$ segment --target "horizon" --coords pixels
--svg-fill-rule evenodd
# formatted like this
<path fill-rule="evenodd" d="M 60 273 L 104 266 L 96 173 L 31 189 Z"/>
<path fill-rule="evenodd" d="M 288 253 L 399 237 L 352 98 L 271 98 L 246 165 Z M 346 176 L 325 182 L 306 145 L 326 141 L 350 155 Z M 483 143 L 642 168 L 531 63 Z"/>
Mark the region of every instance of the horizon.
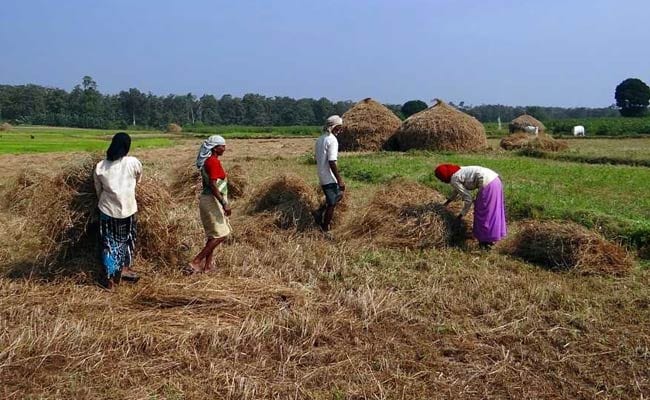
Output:
<path fill-rule="evenodd" d="M 85 75 L 92 76 L 103 94 L 114 94 L 133 88 L 159 96 L 187 94 L 241 97 L 248 92 L 268 97 L 314 98 L 356 102 L 368 96 L 384 104 L 401 104 L 410 100 L 421 100 L 430 105 L 433 98 L 474 106 L 493 105 L 575 108 L 606 108 L 614 103 L 614 87 L 629 77 L 650 81 L 650 55 L 642 51 L 650 36 L 643 19 L 650 13 L 650 3 L 634 0 L 621 5 L 609 0 L 562 2 L 555 0 L 537 4 L 520 4 L 513 0 L 498 0 L 478 5 L 468 0 L 409 0 L 402 3 L 366 0 L 349 4 L 341 0 L 320 4 L 285 0 L 268 7 L 264 2 L 249 0 L 233 4 L 223 1 L 198 0 L 186 3 L 118 0 L 86 7 L 80 0 L 57 4 L 39 0 L 6 3 L 0 19 L 0 40 L 5 60 L 23 60 L 0 64 L 1 84 L 16 85 L 34 84 L 71 91 Z"/>

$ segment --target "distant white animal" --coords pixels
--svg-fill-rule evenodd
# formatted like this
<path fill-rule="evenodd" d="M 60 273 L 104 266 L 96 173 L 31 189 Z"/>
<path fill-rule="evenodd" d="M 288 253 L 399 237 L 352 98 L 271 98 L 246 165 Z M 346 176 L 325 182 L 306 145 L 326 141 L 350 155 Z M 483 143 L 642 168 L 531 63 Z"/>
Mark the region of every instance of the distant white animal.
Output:
<path fill-rule="evenodd" d="M 584 137 L 585 135 L 585 130 L 584 126 L 579 125 L 573 127 L 573 135 L 577 137 L 580 136 Z"/>
<path fill-rule="evenodd" d="M 539 127 L 529 125 L 524 127 L 524 131 L 529 134 L 533 134 L 537 136 L 539 131 Z"/>

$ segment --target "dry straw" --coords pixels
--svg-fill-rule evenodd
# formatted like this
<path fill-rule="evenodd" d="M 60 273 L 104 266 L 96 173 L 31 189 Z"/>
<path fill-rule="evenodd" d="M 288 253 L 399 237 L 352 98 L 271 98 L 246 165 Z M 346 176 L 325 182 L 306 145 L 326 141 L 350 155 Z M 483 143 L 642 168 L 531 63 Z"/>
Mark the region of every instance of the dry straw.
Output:
<path fill-rule="evenodd" d="M 512 120 L 509 125 L 509 132 L 511 133 L 522 132 L 526 132 L 525 129 L 530 126 L 537 127 L 540 133 L 545 131 L 545 127 L 543 123 L 530 115 L 524 114 Z"/>
<path fill-rule="evenodd" d="M 455 211 L 442 205 L 445 199 L 443 195 L 432 189 L 420 184 L 404 180 L 397 180 L 378 191 L 360 217 L 351 222 L 346 235 L 351 238 L 366 237 L 371 238 L 373 243 L 380 246 L 403 248 L 425 248 L 434 247 L 438 248 L 454 245 L 462 245 L 468 234 L 468 228 L 463 221 L 457 220 Z M 471 220 L 470 214 L 465 220 Z"/>
<path fill-rule="evenodd" d="M 182 127 L 179 125 L 175 123 L 171 123 L 167 125 L 166 130 L 167 133 L 181 133 L 182 131 Z"/>
<path fill-rule="evenodd" d="M 504 251 L 521 258 L 526 261 L 554 270 L 573 270 L 583 274 L 595 274 L 624 275 L 632 269 L 633 261 L 624 248 L 605 239 L 600 235 L 574 223 L 563 221 L 528 221 L 520 224 L 516 235 L 505 244 Z"/>
<path fill-rule="evenodd" d="M 393 136 L 401 124 L 400 120 L 394 113 L 384 106 L 370 98 L 366 98 L 356 104 L 343 115 L 343 130 L 338 136 L 341 151 L 377 151 L 382 149 L 385 145 L 388 139 Z"/>
<path fill-rule="evenodd" d="M 88 155 L 64 168 L 63 172 L 53 177 L 41 177 L 36 180 L 28 180 L 29 172 L 22 172 L 15 183 L 14 208 L 32 219 L 29 227 L 38 238 L 39 245 L 28 262 L 38 267 L 34 272 L 42 275 L 62 274 L 77 272 L 77 268 L 88 269 L 88 265 L 96 265 L 98 261 L 98 217 L 97 200 L 92 175 L 95 164 L 102 158 L 97 155 Z M 157 177 L 146 174 L 138 185 L 136 196 L 138 207 L 138 233 L 136 245 L 136 255 L 155 265 L 176 265 L 183 246 L 181 239 L 181 221 L 173 220 L 169 212 L 173 209 L 171 196 L 165 184 Z"/>
<path fill-rule="evenodd" d="M 413 115 L 404 121 L 401 127 L 396 134 L 395 140 L 400 150 L 415 149 L 453 151 L 473 151 L 485 149 L 487 145 L 487 139 L 484 127 L 477 119 L 448 105 L 441 100 L 437 100 L 434 106 Z"/>
<path fill-rule="evenodd" d="M 173 179 L 171 186 L 171 190 L 174 197 L 180 201 L 188 201 L 196 199 L 202 190 L 202 179 L 200 171 L 193 165 L 188 165 L 187 167 L 178 169 Z M 228 196 L 230 200 L 235 200 L 243 197 L 245 194 L 249 185 L 249 180 L 244 168 L 240 165 L 235 165 L 230 168 L 226 168 L 228 179 Z"/>
<path fill-rule="evenodd" d="M 8 131 L 12 130 L 13 126 L 10 124 L 6 122 L 1 124 L 0 125 L 0 131 Z"/>
<path fill-rule="evenodd" d="M 316 194 L 314 188 L 308 184 L 300 177 L 296 175 L 285 174 L 276 178 L 267 180 L 255 191 L 247 208 L 248 214 L 265 214 L 272 217 L 276 226 L 282 229 L 295 229 L 299 231 L 303 231 L 316 228 L 314 215 L 317 205 Z"/>
<path fill-rule="evenodd" d="M 500 143 L 500 147 L 506 150 L 511 150 L 530 149 L 546 151 L 551 151 L 553 152 L 566 150 L 568 147 L 567 141 L 557 140 L 548 135 L 544 134 L 533 135 L 525 133 L 514 133 L 501 139 Z"/>

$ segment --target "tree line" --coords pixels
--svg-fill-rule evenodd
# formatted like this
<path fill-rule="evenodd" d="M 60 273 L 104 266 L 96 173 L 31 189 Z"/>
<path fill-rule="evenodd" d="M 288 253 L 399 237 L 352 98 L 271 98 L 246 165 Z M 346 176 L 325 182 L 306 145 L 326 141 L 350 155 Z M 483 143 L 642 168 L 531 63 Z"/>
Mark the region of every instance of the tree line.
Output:
<path fill-rule="evenodd" d="M 250 93 L 238 98 L 227 93 L 218 98 L 208 93 L 198 98 L 195 94 L 159 96 L 133 88 L 114 94 L 104 94 L 99 91 L 97 84 L 91 76 L 86 76 L 70 91 L 31 84 L 23 85 L 0 85 L 0 119 L 20 124 L 27 124 L 112 129 L 125 129 L 130 126 L 160 128 L 172 122 L 181 125 L 243 125 L 266 126 L 321 125 L 328 116 L 334 114 L 342 115 L 355 104 L 351 101 L 331 101 L 326 98 L 315 99 L 309 98 L 295 99 L 288 97 L 269 97 Z M 499 117 L 504 123 L 526 112 L 541 120 L 553 119 L 615 116 L 618 112 L 615 107 L 597 108 L 521 107 L 498 105 L 466 106 L 463 101 L 456 105 L 452 102 L 454 106 L 484 122 L 496 122 Z M 422 101 L 411 101 L 402 105 L 384 104 L 401 119 L 407 117 L 415 110 L 421 109 Z"/>

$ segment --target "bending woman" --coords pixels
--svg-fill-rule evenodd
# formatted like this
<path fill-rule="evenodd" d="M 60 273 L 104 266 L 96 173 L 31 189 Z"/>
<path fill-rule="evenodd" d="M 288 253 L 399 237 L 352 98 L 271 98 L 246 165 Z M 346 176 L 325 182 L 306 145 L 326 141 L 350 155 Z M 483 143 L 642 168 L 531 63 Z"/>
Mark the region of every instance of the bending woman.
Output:
<path fill-rule="evenodd" d="M 111 288 L 122 279 L 136 281 L 140 278 L 130 268 L 133 260 L 137 228 L 136 214 L 137 206 L 135 195 L 136 186 L 142 175 L 142 165 L 138 159 L 127 155 L 130 149 L 131 139 L 128 134 L 121 132 L 114 135 L 106 154 L 106 158 L 96 165 L 93 176 L 96 192 L 99 200 L 98 205 L 100 213 L 100 237 L 102 248 L 102 260 L 107 281 L 107 287 Z"/>
<path fill-rule="evenodd" d="M 201 171 L 203 187 L 199 202 L 200 217 L 206 234 L 206 245 L 188 265 L 188 272 L 195 273 L 211 271 L 214 250 L 232 231 L 227 217 L 231 215 L 231 210 L 228 202 L 227 193 L 228 188 L 227 181 L 227 175 L 219 159 L 226 149 L 225 139 L 218 135 L 213 135 L 203 142 L 197 158 L 196 165 Z"/>
<path fill-rule="evenodd" d="M 495 242 L 504 238 L 507 234 L 507 229 L 505 215 L 505 201 L 502 183 L 498 174 L 490 169 L 478 166 L 469 166 L 463 167 L 452 164 L 441 164 L 435 170 L 436 177 L 443 182 L 450 184 L 454 189 L 451 195 L 444 204 L 446 206 L 460 195 L 464 202 L 464 206 L 457 218 L 462 219 L 469 210 L 472 204 L 472 195 L 470 191 L 478 188 L 478 193 L 474 202 L 473 234 L 482 248 L 490 248 Z"/>

